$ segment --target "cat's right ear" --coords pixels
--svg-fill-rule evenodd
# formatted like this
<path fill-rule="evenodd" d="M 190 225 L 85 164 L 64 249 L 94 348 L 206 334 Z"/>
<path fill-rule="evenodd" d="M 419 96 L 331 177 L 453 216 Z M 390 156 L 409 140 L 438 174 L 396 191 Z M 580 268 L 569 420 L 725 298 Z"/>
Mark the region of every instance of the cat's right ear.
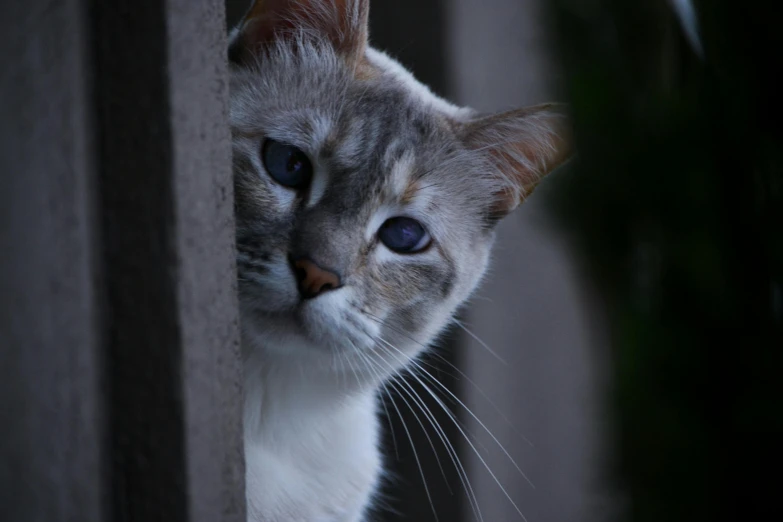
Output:
<path fill-rule="evenodd" d="M 242 21 L 230 34 L 229 59 L 232 63 L 240 64 L 253 59 L 267 47 L 278 40 L 292 39 L 304 36 L 331 45 L 337 53 L 351 65 L 358 63 L 364 55 L 367 46 L 368 26 L 369 0 L 255 0 Z"/>
<path fill-rule="evenodd" d="M 494 221 L 508 214 L 530 195 L 541 180 L 550 172 L 568 160 L 572 154 L 571 128 L 564 107 L 558 104 L 543 104 L 492 115 L 468 122 L 461 127 L 461 135 L 467 147 L 484 158 L 492 171 L 497 174 L 497 187 L 493 205 L 489 213 Z"/>

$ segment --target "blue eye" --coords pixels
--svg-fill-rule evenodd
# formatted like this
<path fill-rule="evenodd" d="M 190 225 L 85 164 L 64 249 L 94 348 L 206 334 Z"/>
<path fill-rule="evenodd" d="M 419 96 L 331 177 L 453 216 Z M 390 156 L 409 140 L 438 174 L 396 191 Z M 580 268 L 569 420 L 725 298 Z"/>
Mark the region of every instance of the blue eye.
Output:
<path fill-rule="evenodd" d="M 309 184 L 312 176 L 312 165 L 304 152 L 297 148 L 271 139 L 266 139 L 262 146 L 262 162 L 269 175 L 278 183 L 286 187 L 296 189 L 303 188 Z"/>
<path fill-rule="evenodd" d="M 378 236 L 382 243 L 391 250 L 398 253 L 415 253 L 424 250 L 430 243 L 431 239 L 428 233 L 421 223 L 411 218 L 405 217 L 394 217 L 385 221 L 378 231 Z"/>

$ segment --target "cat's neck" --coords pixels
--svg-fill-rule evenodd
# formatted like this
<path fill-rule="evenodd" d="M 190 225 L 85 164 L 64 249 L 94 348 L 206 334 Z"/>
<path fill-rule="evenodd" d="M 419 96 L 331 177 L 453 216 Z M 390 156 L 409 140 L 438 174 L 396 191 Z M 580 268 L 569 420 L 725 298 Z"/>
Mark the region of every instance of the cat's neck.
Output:
<path fill-rule="evenodd" d="M 289 428 L 301 429 L 325 415 L 336 414 L 355 401 L 365 403 L 375 395 L 382 382 L 392 373 L 381 374 L 376 370 L 370 371 L 346 355 L 338 356 L 324 348 L 315 346 L 304 346 L 296 339 L 271 339 L 245 331 L 242 340 L 244 364 L 245 432 L 251 438 L 268 438 L 274 431 L 283 433 Z"/>

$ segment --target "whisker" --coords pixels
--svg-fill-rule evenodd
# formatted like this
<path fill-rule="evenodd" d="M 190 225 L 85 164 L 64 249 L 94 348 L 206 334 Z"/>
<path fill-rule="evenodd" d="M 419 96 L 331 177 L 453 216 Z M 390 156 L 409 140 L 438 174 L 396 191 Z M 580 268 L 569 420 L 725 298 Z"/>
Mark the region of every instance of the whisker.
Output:
<path fill-rule="evenodd" d="M 350 356 L 347 355 L 345 358 L 346 363 L 348 364 L 352 372 L 357 383 L 361 385 L 361 381 L 359 377 L 359 372 L 357 372 L 356 368 L 353 363 Z"/>
<path fill-rule="evenodd" d="M 456 319 L 453 319 L 453 322 L 461 328 L 467 333 L 484 348 L 492 355 L 498 360 L 505 365 L 508 365 L 507 361 L 498 354 L 493 350 L 482 340 L 475 334 L 470 330 L 460 321 Z"/>
<path fill-rule="evenodd" d="M 530 485 L 535 489 L 534 485 L 521 469 L 505 448 L 500 442 L 481 420 L 473 413 L 471 409 L 450 390 L 436 379 L 425 369 L 417 364 L 417 361 L 409 359 L 411 363 L 415 365 L 423 372 L 432 378 L 434 382 L 440 386 L 444 391 L 456 400 L 479 425 L 486 431 L 515 467 L 519 473 L 523 476 Z M 388 346 L 404 356 L 404 353 L 384 339 L 379 337 L 378 339 Z"/>
<path fill-rule="evenodd" d="M 408 407 L 423 431 L 426 437 L 436 459 L 436 461 L 443 477 L 450 494 L 452 494 L 451 487 L 450 489 L 445 471 L 438 456 L 434 445 L 424 425 L 419 418 L 414 409 L 406 399 L 404 396 L 400 396 Z M 389 380 L 388 384 L 394 387 L 395 384 L 393 380 Z M 366 357 L 372 361 L 371 355 L 366 355 Z M 376 374 L 380 379 L 380 372 L 376 372 Z"/>
<path fill-rule="evenodd" d="M 415 343 L 428 351 L 428 353 L 436 357 L 455 371 L 478 391 L 481 396 L 485 399 L 515 433 L 519 437 L 532 447 L 535 445 L 523 434 L 518 429 L 479 385 L 455 365 L 434 350 L 429 349 L 429 347 L 412 337 L 407 333 L 393 325 L 386 323 L 378 317 L 362 309 L 361 312 L 377 323 L 390 329 L 396 333 Z M 423 363 L 434 369 L 440 369 L 430 363 Z M 456 404 L 456 400 L 446 397 L 451 403 Z"/>
<path fill-rule="evenodd" d="M 436 380 L 443 390 L 454 397 L 491 437 L 512 463 L 524 479 L 535 489 L 535 487 L 526 475 L 517 464 L 505 448 L 477 416 L 459 399 L 446 387 Z M 523 520 L 527 521 L 527 519 L 492 470 L 456 421 L 454 423 L 490 475 Z M 430 394 L 436 402 L 440 403 L 449 416 L 453 419 L 453 414 L 445 406 L 437 395 L 432 392 L 415 374 L 411 374 Z M 383 339 L 379 338 L 384 344 L 398 352 L 404 356 L 404 353 Z M 410 360 L 411 363 L 416 364 L 416 360 Z M 428 374 L 424 369 L 420 367 L 421 370 Z"/>
<path fill-rule="evenodd" d="M 470 431 L 466 424 L 455 415 L 455 421 L 459 423 L 462 428 L 466 430 L 467 434 L 470 436 L 474 443 L 478 445 L 486 455 L 490 452 L 488 449 L 478 438 L 475 434 Z M 432 383 L 435 381 L 428 376 L 419 373 L 416 367 L 407 367 L 404 372 L 412 373 L 416 373 L 420 379 L 421 378 L 428 382 Z M 452 405 L 459 406 L 453 399 L 439 395 L 442 400 L 448 400 Z M 452 413 L 454 412 L 449 408 Z"/>
<path fill-rule="evenodd" d="M 406 423 L 396 403 L 390 395 L 394 409 L 395 409 L 402 422 L 404 430 L 411 445 L 416 463 L 425 488 L 425 492 L 431 507 L 434 516 L 438 521 L 437 513 L 428 487 L 423 469 L 411 435 Z M 361 352 L 358 351 L 354 353 L 360 354 Z"/>
<path fill-rule="evenodd" d="M 342 352 L 338 350 L 333 352 L 332 359 L 332 365 L 334 369 L 338 376 L 338 384 L 342 378 L 344 386 L 347 386 L 347 372 L 344 361 L 344 356 Z M 337 369 L 337 364 L 338 360 L 340 364 L 340 370 Z"/>
<path fill-rule="evenodd" d="M 410 396 L 425 415 L 429 422 L 434 427 L 439 438 L 444 445 L 451 460 L 457 471 L 458 476 L 474 513 L 479 520 L 483 522 L 483 517 L 478 506 L 478 501 L 474 492 L 467 473 L 456 450 L 449 440 L 445 432 L 438 422 L 435 416 L 429 409 L 416 391 L 410 384 L 404 380 L 402 373 L 395 376 L 400 379 L 399 383 L 403 388 L 406 393 Z M 393 354 L 381 345 L 376 343 L 377 347 L 384 350 L 390 356 L 395 357 Z M 391 369 L 391 364 L 386 363 Z M 391 380 L 389 384 L 395 384 Z"/>
<path fill-rule="evenodd" d="M 391 417 L 382 394 L 387 394 L 391 398 L 388 390 L 385 386 L 385 383 L 382 383 L 379 389 L 381 393 L 380 402 L 384 412 L 389 430 L 391 436 L 396 458 L 399 462 L 399 450 L 397 441 L 391 421 Z M 354 350 L 358 352 L 358 348 L 349 340 Z M 337 353 L 341 354 L 342 357 L 344 352 L 338 351 Z M 344 358 L 348 359 L 347 354 Z"/>
<path fill-rule="evenodd" d="M 383 382 L 380 387 L 381 392 L 381 399 L 380 401 L 384 410 L 384 413 L 386 417 L 390 435 L 392 439 L 396 460 L 399 461 L 400 457 L 398 446 L 396 438 L 395 431 L 392 424 L 391 417 L 385 402 L 384 394 L 391 399 L 391 393 L 386 386 L 387 386 L 387 383 Z"/>
<path fill-rule="evenodd" d="M 519 466 L 503 445 L 491 431 L 473 412 L 469 407 L 444 385 L 433 376 L 420 364 L 380 336 L 375 341 L 380 341 L 403 357 L 399 362 L 406 363 L 411 363 L 415 366 L 424 374 L 430 377 L 439 388 L 443 390 L 457 402 L 482 428 L 492 439 L 520 474 L 534 490 L 535 486 Z M 420 384 L 444 410 L 494 481 L 523 520 L 527 522 L 527 519 L 480 453 L 454 415 L 443 402 L 415 373 L 411 373 L 412 377 L 417 380 Z M 384 326 L 390 326 L 379 318 L 360 308 L 359 311 Z M 416 343 L 426 348 L 422 343 L 412 339 Z"/>

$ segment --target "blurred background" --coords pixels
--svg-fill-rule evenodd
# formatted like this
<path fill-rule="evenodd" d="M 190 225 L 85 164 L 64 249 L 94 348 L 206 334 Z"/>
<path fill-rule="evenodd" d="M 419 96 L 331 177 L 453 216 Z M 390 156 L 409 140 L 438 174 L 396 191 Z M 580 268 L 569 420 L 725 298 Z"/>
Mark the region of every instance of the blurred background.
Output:
<path fill-rule="evenodd" d="M 783 382 L 783 130 L 780 92 L 783 40 L 778 2 L 665 0 L 371 0 L 371 42 L 395 57 L 438 94 L 486 113 L 548 101 L 568 101 L 578 153 L 500 225 L 491 272 L 445 341 L 422 360 L 443 386 L 404 379 L 433 414 L 460 463 L 399 383 L 389 388 L 384 446 L 390 474 L 373 521 L 677 522 L 783 520 Z M 243 511 L 235 302 L 232 295 L 229 142 L 222 122 L 226 92 L 222 0 L 121 1 L 0 1 L 2 65 L 0 80 L 0 422 L 0 519 L 12 522 L 95 521 L 238 522 Z M 251 1 L 225 0 L 226 26 L 233 27 Z"/>

